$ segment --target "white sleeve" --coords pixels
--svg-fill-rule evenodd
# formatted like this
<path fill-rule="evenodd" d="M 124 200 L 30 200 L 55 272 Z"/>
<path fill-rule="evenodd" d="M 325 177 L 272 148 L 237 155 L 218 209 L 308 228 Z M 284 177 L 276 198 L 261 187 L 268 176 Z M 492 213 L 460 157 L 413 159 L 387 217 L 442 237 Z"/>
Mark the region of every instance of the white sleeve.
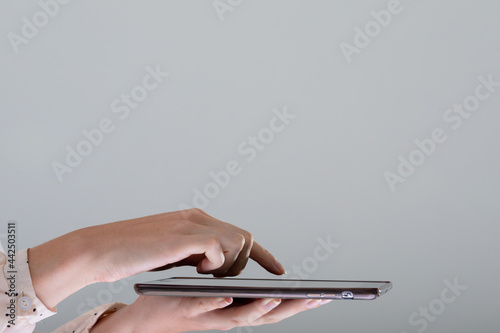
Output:
<path fill-rule="evenodd" d="M 0 310 L 0 333 L 32 333 L 35 328 L 37 322 L 49 317 L 57 313 L 56 308 L 49 309 L 36 297 L 31 278 L 28 260 L 28 250 L 23 250 L 19 252 L 14 257 L 11 252 L 6 254 L 0 242 L 0 268 L 2 272 L 0 275 Z M 120 303 L 111 303 L 102 305 L 80 316 L 57 329 L 54 333 L 89 333 L 91 329 L 100 318 L 116 311 L 126 306 L 126 304 Z"/>
<path fill-rule="evenodd" d="M 15 254 L 5 252 L 1 244 L 0 245 L 0 314 L 0 332 L 10 333 L 27 332 L 33 332 L 36 322 L 44 319 L 56 314 L 56 309 L 49 309 L 36 297 L 32 283 L 28 265 L 27 250 L 23 250 Z"/>
<path fill-rule="evenodd" d="M 104 304 L 92 310 L 91 310 L 75 319 L 56 329 L 53 333 L 88 333 L 98 320 L 102 317 L 112 313 L 126 306 L 126 304 L 122 303 L 112 303 L 108 304 Z"/>

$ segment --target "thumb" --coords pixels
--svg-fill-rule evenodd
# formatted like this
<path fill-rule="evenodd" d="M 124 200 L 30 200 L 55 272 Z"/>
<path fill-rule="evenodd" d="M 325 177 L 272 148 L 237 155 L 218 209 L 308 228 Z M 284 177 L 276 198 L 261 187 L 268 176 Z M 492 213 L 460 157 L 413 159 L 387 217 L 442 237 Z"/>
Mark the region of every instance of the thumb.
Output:
<path fill-rule="evenodd" d="M 192 309 L 197 313 L 204 313 L 219 309 L 225 308 L 226 307 L 233 303 L 233 299 L 230 297 L 198 297 L 194 298 L 191 298 L 192 304 Z"/>

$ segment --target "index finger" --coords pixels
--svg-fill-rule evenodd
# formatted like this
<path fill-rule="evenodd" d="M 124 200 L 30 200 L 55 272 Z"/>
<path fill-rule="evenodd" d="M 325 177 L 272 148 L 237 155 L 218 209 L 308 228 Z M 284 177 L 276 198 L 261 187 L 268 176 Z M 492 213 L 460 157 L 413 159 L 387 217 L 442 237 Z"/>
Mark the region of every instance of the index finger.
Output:
<path fill-rule="evenodd" d="M 286 272 L 282 264 L 276 260 L 276 258 L 268 251 L 255 241 L 251 249 L 250 258 L 252 259 L 262 266 L 265 269 L 271 273 L 278 275 L 286 274 Z"/>

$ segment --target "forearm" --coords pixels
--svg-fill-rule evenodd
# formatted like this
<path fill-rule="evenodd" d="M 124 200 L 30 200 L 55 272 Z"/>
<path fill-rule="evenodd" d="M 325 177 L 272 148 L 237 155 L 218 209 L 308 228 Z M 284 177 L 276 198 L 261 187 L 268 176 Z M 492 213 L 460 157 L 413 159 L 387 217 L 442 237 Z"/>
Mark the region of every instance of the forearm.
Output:
<path fill-rule="evenodd" d="M 93 283 L 92 273 L 93 261 L 92 255 L 86 245 L 85 240 L 79 232 L 75 231 L 29 249 L 28 255 L 29 267 L 33 285 L 37 297 L 49 308 L 54 308 L 57 304 L 70 295 L 89 284 Z"/>

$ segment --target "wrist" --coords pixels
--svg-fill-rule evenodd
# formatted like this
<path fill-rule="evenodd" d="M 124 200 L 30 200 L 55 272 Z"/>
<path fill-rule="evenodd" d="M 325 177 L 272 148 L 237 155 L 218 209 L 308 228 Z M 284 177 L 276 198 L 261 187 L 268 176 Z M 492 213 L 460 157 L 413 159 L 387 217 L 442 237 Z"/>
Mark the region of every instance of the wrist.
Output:
<path fill-rule="evenodd" d="M 93 282 L 92 272 L 87 268 L 92 267 L 92 257 L 85 245 L 85 241 L 77 231 L 75 231 L 29 249 L 28 254 L 29 267 L 32 282 L 36 295 L 47 308 L 55 308 L 58 303 L 73 293 Z"/>

